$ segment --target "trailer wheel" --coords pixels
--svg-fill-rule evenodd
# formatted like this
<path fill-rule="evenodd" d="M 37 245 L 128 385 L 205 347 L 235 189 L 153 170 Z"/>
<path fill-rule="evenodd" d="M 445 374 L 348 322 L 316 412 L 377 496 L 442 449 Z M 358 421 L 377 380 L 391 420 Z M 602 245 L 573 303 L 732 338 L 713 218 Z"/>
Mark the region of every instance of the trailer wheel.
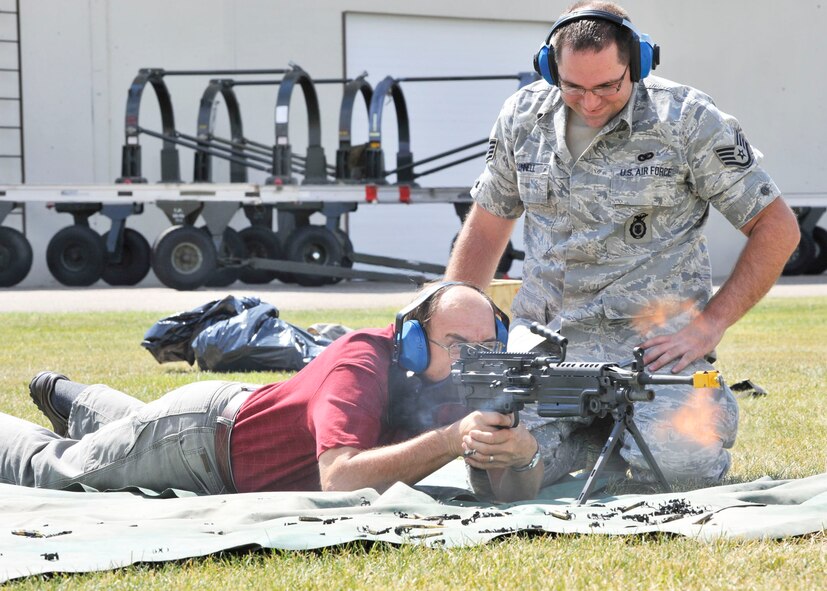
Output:
<path fill-rule="evenodd" d="M 819 275 L 827 271 L 827 230 L 818 226 L 813 229 L 813 238 L 815 245 L 815 253 L 812 262 L 805 272 L 812 275 Z"/>
<path fill-rule="evenodd" d="M 344 253 L 342 245 L 336 235 L 325 227 L 308 225 L 300 227 L 290 234 L 286 253 L 287 259 L 296 262 L 324 265 L 342 266 Z M 295 273 L 292 279 L 298 284 L 304 286 L 319 286 L 327 284 L 337 283 L 341 278 Z"/>
<path fill-rule="evenodd" d="M 24 235 L 16 229 L 7 227 L 0 227 L 0 287 L 10 287 L 16 285 L 26 277 L 32 266 L 33 256 L 31 245 Z"/>
<path fill-rule="evenodd" d="M 102 279 L 108 284 L 114 286 L 128 286 L 135 285 L 145 278 L 151 268 L 151 246 L 141 233 L 129 228 L 124 229 L 120 261 L 108 260 L 102 273 Z M 109 231 L 103 237 L 104 244 L 108 239 Z"/>
<path fill-rule="evenodd" d="M 276 234 L 271 230 L 263 226 L 251 226 L 242 230 L 239 235 L 250 257 L 273 259 L 284 259 L 283 250 Z M 284 275 L 274 271 L 244 267 L 240 273 L 241 281 L 248 284 L 266 284 Z"/>
<path fill-rule="evenodd" d="M 192 226 L 172 226 L 160 234 L 153 247 L 152 268 L 159 280 L 168 287 L 179 290 L 193 290 L 204 284 L 216 268 L 217 253 L 211 237 L 203 231 Z"/>
<path fill-rule="evenodd" d="M 812 264 L 815 258 L 816 250 L 815 242 L 812 236 L 806 232 L 802 231 L 799 243 L 796 249 L 792 254 L 783 269 L 782 275 L 799 275 L 805 272 Z"/>
<path fill-rule="evenodd" d="M 106 253 L 105 244 L 101 236 L 87 226 L 74 225 L 63 228 L 49 242 L 46 253 L 47 265 L 53 277 L 65 286 L 89 286 L 101 278 L 106 262 Z"/>
<path fill-rule="evenodd" d="M 247 257 L 247 250 L 244 242 L 237 231 L 232 228 L 228 227 L 224 230 L 221 249 L 218 253 L 217 266 L 215 270 L 209 277 L 205 283 L 206 286 L 215 287 L 224 287 L 233 283 L 239 279 L 241 268 L 236 262 Z M 201 228 L 212 241 L 212 238 L 206 226 Z M 229 266 L 222 266 L 222 263 L 229 263 Z"/>

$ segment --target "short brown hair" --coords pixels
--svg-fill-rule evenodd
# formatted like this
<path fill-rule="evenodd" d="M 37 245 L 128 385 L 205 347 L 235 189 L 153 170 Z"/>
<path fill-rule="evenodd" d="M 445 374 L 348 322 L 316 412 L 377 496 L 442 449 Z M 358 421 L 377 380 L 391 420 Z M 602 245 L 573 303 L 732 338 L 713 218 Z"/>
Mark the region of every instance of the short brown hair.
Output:
<path fill-rule="evenodd" d="M 615 23 L 597 18 L 586 18 L 565 25 L 555 32 L 552 38 L 555 60 L 559 65 L 563 47 L 570 47 L 572 51 L 601 51 L 613 43 L 617 46 L 620 63 L 629 63 L 631 57 L 629 49 L 633 38 L 632 33 L 628 28 L 619 26 Z M 570 6 L 560 17 L 582 10 L 600 10 L 614 14 L 626 20 L 630 20 L 624 9 L 612 2 L 593 0 L 581 0 Z"/>

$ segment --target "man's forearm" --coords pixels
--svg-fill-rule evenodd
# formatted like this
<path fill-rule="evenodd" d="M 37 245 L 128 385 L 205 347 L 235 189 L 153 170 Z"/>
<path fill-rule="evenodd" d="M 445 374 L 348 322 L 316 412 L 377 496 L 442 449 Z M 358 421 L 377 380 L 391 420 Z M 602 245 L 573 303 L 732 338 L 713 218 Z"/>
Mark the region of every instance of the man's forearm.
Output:
<path fill-rule="evenodd" d="M 736 322 L 766 294 L 781 274 L 784 266 L 797 245 L 800 237 L 796 217 L 780 197 L 767 207 L 753 225 L 751 223 L 745 232 L 748 236 L 747 242 L 730 276 L 711 300 L 701 315 L 704 320 L 715 324 L 723 331 Z"/>
<path fill-rule="evenodd" d="M 491 256 L 491 250 L 481 236 L 467 231 L 463 231 L 457 241 L 446 270 L 445 281 L 463 281 L 481 288 L 488 286 L 495 275 L 498 259 Z"/>
<path fill-rule="evenodd" d="M 493 278 L 500 258 L 509 240 L 515 221 L 495 216 L 475 204 L 466 218 L 451 255 L 444 279 L 451 281 L 465 281 L 481 288 L 487 287 Z"/>
<path fill-rule="evenodd" d="M 542 485 L 543 473 L 543 462 L 541 459 L 534 468 L 519 473 L 507 468 L 502 470 L 488 472 L 495 499 L 501 502 L 512 502 L 536 497 Z"/>
<path fill-rule="evenodd" d="M 459 450 L 449 444 L 449 439 L 457 439 L 456 434 L 452 438 L 448 432 L 449 426 L 424 433 L 412 439 L 392 445 L 366 450 L 358 450 L 350 448 L 343 450 L 332 450 L 322 455 L 336 453 L 332 461 L 320 456 L 320 471 L 323 490 L 352 490 L 368 487 L 373 488 L 381 492 L 397 481 L 411 485 L 440 468 L 459 455 Z"/>
<path fill-rule="evenodd" d="M 676 373 L 681 371 L 694 361 L 710 353 L 720 342 L 726 330 L 736 322 L 766 294 L 777 279 L 799 240 L 799 231 L 795 215 L 779 197 L 742 228 L 742 232 L 749 238 L 729 278 L 708 303 L 703 311 L 679 332 L 652 337 L 640 345 L 646 350 L 644 361 L 651 371 L 656 371 L 677 359 L 671 370 Z"/>

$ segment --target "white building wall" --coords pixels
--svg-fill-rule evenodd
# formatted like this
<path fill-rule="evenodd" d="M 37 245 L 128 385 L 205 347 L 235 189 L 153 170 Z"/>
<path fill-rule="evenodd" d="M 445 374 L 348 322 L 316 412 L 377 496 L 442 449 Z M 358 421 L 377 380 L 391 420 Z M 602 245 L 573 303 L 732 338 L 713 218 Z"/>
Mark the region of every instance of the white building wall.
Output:
<path fill-rule="evenodd" d="M 374 86 L 384 75 L 510 73 L 530 69 L 532 55 L 543 39 L 546 28 L 568 3 L 528 0 L 516 3 L 473 0 L 438 1 L 316 0 L 143 0 L 139 2 L 96 0 L 22 0 L 21 27 L 27 182 L 56 184 L 109 183 L 119 176 L 125 97 L 138 68 L 154 66 L 166 69 L 277 68 L 295 60 L 315 78 L 333 78 L 368 70 Z M 816 105 L 827 85 L 820 66 L 826 10 L 817 0 L 799 0 L 784 7 L 770 0 L 679 1 L 629 0 L 623 3 L 638 26 L 662 46 L 662 65 L 655 73 L 698 87 L 714 97 L 719 106 L 739 118 L 752 144 L 765 153 L 765 164 L 786 194 L 827 192 L 820 172 L 827 112 Z M 447 259 L 447 244 L 458 228 L 452 212 L 435 224 L 433 211 L 378 206 L 351 216 L 352 239 L 359 250 L 442 263 Z M 430 129 L 445 129 L 461 119 L 470 139 L 487 136 L 501 101 L 514 89 L 507 84 L 493 83 L 477 92 L 486 99 L 472 108 L 428 91 L 411 90 L 413 155 L 418 159 L 439 150 Z M 53 284 L 44 263 L 47 239 L 72 219 L 37 206 L 27 211 L 27 232 L 35 248 L 35 266 L 23 286 Z M 272 142 L 275 87 L 239 89 L 247 137 L 266 143 Z M 207 82 L 205 78 L 169 78 L 178 130 L 194 134 L 198 100 Z M 714 275 L 727 273 L 744 241 L 714 215 L 710 235 Z M 329 164 L 335 156 L 339 90 L 319 87 L 325 150 Z M 157 210 L 151 209 L 129 221 L 152 241 L 168 222 Z M 463 166 L 433 179 L 441 184 L 470 186 L 482 164 Z M 143 139 L 144 175 L 152 182 L 160 177 L 157 140 Z M 304 151 L 306 131 L 300 108 L 292 108 L 291 140 L 297 153 Z M 153 130 L 161 127 L 151 90 L 147 89 L 140 124 Z M 402 216 L 411 236 L 392 242 L 376 228 L 393 228 Z M 183 180 L 192 179 L 192 155 L 180 150 Z M 227 165 L 216 161 L 215 180 L 227 179 Z M 109 221 L 94 215 L 91 225 L 104 233 Z M 452 133 L 446 149 L 466 141 Z M 388 168 L 393 167 L 393 151 L 385 146 Z M 364 27 L 376 24 L 375 33 L 366 38 Z M 217 112 L 219 133 L 226 114 Z M 233 223 L 242 227 L 246 221 L 239 215 Z"/>

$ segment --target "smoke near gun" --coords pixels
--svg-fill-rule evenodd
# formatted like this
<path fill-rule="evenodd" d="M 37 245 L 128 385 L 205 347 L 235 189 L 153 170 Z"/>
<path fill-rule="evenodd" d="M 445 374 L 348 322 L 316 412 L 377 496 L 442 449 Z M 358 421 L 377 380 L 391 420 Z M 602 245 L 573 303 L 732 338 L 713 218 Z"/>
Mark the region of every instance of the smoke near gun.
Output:
<path fill-rule="evenodd" d="M 413 434 L 426 431 L 455 422 L 468 414 L 467 408 L 458 391 L 449 378 L 436 383 L 430 383 L 417 376 L 408 374 L 396 368 L 390 374 L 391 403 L 390 418 L 392 425 Z"/>

